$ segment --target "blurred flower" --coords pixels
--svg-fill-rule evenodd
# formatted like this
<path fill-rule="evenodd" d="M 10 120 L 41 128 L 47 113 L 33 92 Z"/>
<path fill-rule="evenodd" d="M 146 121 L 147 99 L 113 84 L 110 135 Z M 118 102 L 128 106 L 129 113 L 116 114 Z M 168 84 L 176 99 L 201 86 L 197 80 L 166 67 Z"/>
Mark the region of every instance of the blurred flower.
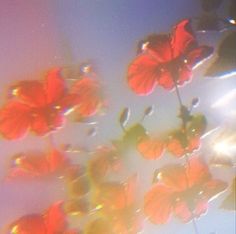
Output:
<path fill-rule="evenodd" d="M 226 189 L 227 185 L 226 183 L 216 179 L 213 179 L 208 169 L 207 165 L 197 158 L 191 158 L 187 167 L 176 165 L 169 165 L 161 169 L 158 175 L 158 182 L 149 190 L 145 196 L 144 209 L 145 214 L 147 215 L 151 222 L 158 224 L 165 224 L 170 218 L 172 213 L 173 213 L 184 222 L 188 222 L 195 217 L 198 217 L 207 211 L 209 201 L 219 193 Z"/>
<path fill-rule="evenodd" d="M 68 233 L 67 230 L 67 223 L 65 214 L 62 208 L 62 202 L 56 202 L 48 208 L 44 214 L 30 214 L 22 217 L 10 224 L 7 233 L 22 234 L 53 234 L 60 233 L 64 234 Z"/>
<path fill-rule="evenodd" d="M 13 157 L 12 162 L 12 166 L 9 171 L 7 175 L 7 179 L 10 180 L 15 179 L 19 179 L 36 178 L 43 177 L 54 174 L 62 173 L 68 165 L 68 160 L 64 154 L 55 149 L 51 149 L 48 153 L 43 154 L 45 153 L 40 152 L 32 153 L 20 154 Z"/>
<path fill-rule="evenodd" d="M 17 139 L 25 135 L 29 129 L 38 135 L 43 135 L 62 126 L 64 122 L 64 116 L 78 101 L 78 97 L 74 94 L 68 93 L 64 81 L 60 75 L 60 69 L 54 69 L 49 72 L 44 82 L 35 80 L 31 81 L 22 81 L 15 85 L 12 90 L 12 97 L 0 111 L 0 132 L 5 138 L 12 139 Z"/>
<path fill-rule="evenodd" d="M 162 156 L 164 152 L 165 147 L 165 143 L 159 139 L 155 138 L 153 139 L 149 137 L 143 137 L 145 138 L 141 138 L 137 145 L 137 149 L 141 154 L 144 158 L 149 159 L 156 159 Z"/>
<path fill-rule="evenodd" d="M 85 75 L 84 76 L 73 84 L 72 88 L 72 92 L 77 95 L 78 95 L 79 99 L 78 105 L 75 110 L 74 115 L 75 115 L 75 119 L 79 121 L 82 118 L 89 117 L 94 115 L 105 105 L 105 101 L 103 95 L 101 85 L 99 81 L 89 77 L 89 76 Z"/>

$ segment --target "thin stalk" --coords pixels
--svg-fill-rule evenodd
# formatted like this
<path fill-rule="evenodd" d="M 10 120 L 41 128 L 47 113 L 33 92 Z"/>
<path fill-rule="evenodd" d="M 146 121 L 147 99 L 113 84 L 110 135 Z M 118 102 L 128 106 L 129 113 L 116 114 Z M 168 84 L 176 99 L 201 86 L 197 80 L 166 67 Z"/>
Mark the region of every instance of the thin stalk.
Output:
<path fill-rule="evenodd" d="M 176 95 L 180 106 L 180 110 L 183 106 L 183 104 L 182 100 L 177 83 L 175 78 L 177 78 L 173 71 L 172 75 L 172 79 L 174 83 Z M 194 215 L 194 214 L 191 208 L 189 208 L 189 209 L 191 213 L 193 226 L 195 234 L 199 234 L 198 228 L 196 222 Z M 180 117 L 182 121 L 182 124 L 184 133 L 186 133 L 186 123 L 184 119 L 183 118 L 182 113 L 179 114 L 181 114 Z M 185 149 L 185 151 L 184 156 L 186 161 L 186 165 L 190 168 L 189 157 L 188 159 L 188 154 Z M 190 186 L 187 174 L 185 171 L 185 176 L 187 188 L 190 188 Z"/>
<path fill-rule="evenodd" d="M 195 234 L 199 234 L 198 228 L 196 223 L 196 219 L 194 218 L 193 217 L 192 221 L 194 229 Z M 192 213 L 192 212 L 191 211 L 191 213 Z"/>

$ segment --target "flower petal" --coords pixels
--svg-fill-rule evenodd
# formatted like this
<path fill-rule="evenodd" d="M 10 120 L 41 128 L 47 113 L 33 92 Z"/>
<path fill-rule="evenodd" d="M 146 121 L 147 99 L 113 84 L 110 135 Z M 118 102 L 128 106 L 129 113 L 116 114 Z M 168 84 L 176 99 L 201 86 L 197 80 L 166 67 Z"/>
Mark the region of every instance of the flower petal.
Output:
<path fill-rule="evenodd" d="M 188 66 L 184 64 L 185 65 L 180 66 L 179 71 L 179 76 L 177 82 L 178 86 L 181 86 L 185 84 L 186 82 L 191 80 L 192 76 L 192 71 L 190 67 L 191 66 Z"/>
<path fill-rule="evenodd" d="M 190 20 L 189 19 L 185 19 L 180 22 L 173 28 L 172 38 L 171 45 L 172 43 L 173 53 L 173 58 L 175 58 L 182 54 L 185 54 L 191 47 L 196 46 L 196 41 L 190 24 Z"/>
<path fill-rule="evenodd" d="M 151 93 L 154 89 L 157 83 L 156 82 L 159 77 L 160 73 L 158 69 L 159 64 L 156 60 L 156 59 L 151 56 L 147 53 L 145 53 L 140 55 L 136 58 L 134 60 L 130 65 L 128 69 L 128 75 L 127 77 L 130 88 L 136 93 L 140 95 L 147 95 Z"/>
<path fill-rule="evenodd" d="M 62 209 L 62 202 L 58 202 L 49 207 L 49 208 L 44 215 L 44 220 L 47 231 L 47 234 L 61 233 L 62 232 L 66 229 L 67 225 L 66 218 L 66 216 Z"/>
<path fill-rule="evenodd" d="M 167 222 L 169 220 L 173 207 L 172 195 L 173 195 L 172 189 L 169 188 L 163 185 L 158 184 L 153 187 L 145 196 L 144 205 L 144 211 L 145 213 L 148 217 L 150 221 L 156 224 L 163 224 Z"/>
<path fill-rule="evenodd" d="M 206 200 L 199 200 L 201 201 L 197 201 L 199 202 L 197 203 L 193 213 L 194 213 L 194 217 L 198 218 L 199 217 L 204 214 L 206 214 L 206 213 L 208 209 L 208 201 Z"/>
<path fill-rule="evenodd" d="M 140 153 L 141 153 L 144 158 L 149 159 L 156 159 L 162 156 L 162 155 L 164 151 L 164 143 L 162 142 L 158 139 L 152 139 L 148 137 L 144 138 L 142 138 L 138 143 L 137 148 Z"/>
<path fill-rule="evenodd" d="M 45 227 L 43 218 L 41 215 L 33 214 L 31 215 L 23 216 L 10 225 L 9 229 L 9 233 L 20 234 L 42 234 L 47 234 Z"/>
<path fill-rule="evenodd" d="M 36 152 L 37 153 L 33 153 L 24 155 L 24 154 L 20 156 L 15 158 L 16 163 L 16 167 L 20 168 L 27 172 L 28 174 L 33 176 L 36 177 L 48 174 L 49 170 L 47 161 L 44 154 Z"/>
<path fill-rule="evenodd" d="M 157 62 L 164 63 L 170 61 L 173 57 L 172 53 L 171 40 L 170 36 L 167 34 L 155 34 L 148 36 L 146 40 L 144 40 L 148 43 L 147 46 L 147 51 L 155 58 Z"/>
<path fill-rule="evenodd" d="M 54 110 L 51 110 L 43 109 L 34 113 L 31 124 L 31 130 L 37 134 L 38 135 L 43 135 L 62 126 L 63 125 L 65 120 L 63 115 Z"/>
<path fill-rule="evenodd" d="M 40 83 L 42 82 L 35 80 L 31 80 L 33 81 L 22 81 L 17 84 L 14 86 L 13 87 L 12 92 L 13 96 L 15 96 L 21 101 L 27 105 L 31 107 L 40 107 L 45 105 L 46 101 L 45 91 L 43 87 L 43 83 Z"/>
<path fill-rule="evenodd" d="M 201 184 L 208 181 L 211 177 L 208 167 L 199 157 L 193 157 L 189 159 L 189 164 L 187 168 L 186 169 L 186 174 L 188 178 L 188 183 L 191 188 L 192 185 Z"/>
<path fill-rule="evenodd" d="M 91 116 L 95 114 L 103 103 L 103 99 L 101 90 L 101 86 L 99 82 L 93 79 L 86 77 L 85 77 L 80 80 L 76 82 L 72 88 L 72 92 L 78 95 L 79 106 L 78 106 L 77 110 L 79 114 L 83 117 Z"/>
<path fill-rule="evenodd" d="M 179 201 L 181 202 L 177 202 L 174 209 L 175 215 L 179 218 L 184 222 L 186 222 L 190 221 L 193 217 L 192 213 L 188 207 L 186 202 L 184 201 Z"/>
<path fill-rule="evenodd" d="M 63 169 L 67 164 L 67 159 L 64 154 L 55 149 L 52 149 L 47 156 L 47 158 L 48 164 L 50 169 L 48 169 L 52 172 L 56 172 Z"/>
<path fill-rule="evenodd" d="M 171 90 L 173 89 L 175 85 L 174 84 L 174 83 L 171 72 L 169 70 L 165 69 L 163 70 L 161 70 L 161 72 L 158 78 L 158 85 L 162 86 L 164 89 Z"/>
<path fill-rule="evenodd" d="M 31 119 L 30 113 L 30 109 L 27 105 L 20 103 L 16 101 L 12 101 L 8 103 L 0 110 L 0 131 L 2 135 L 6 138 L 11 139 L 17 139 L 25 135 L 30 125 Z"/>
<path fill-rule="evenodd" d="M 53 103 L 59 100 L 65 93 L 65 83 L 60 74 L 60 69 L 56 68 L 56 69 L 51 70 L 48 74 L 45 81 L 45 85 L 46 101 L 48 104 Z"/>
<path fill-rule="evenodd" d="M 185 167 L 180 165 L 172 164 L 173 165 L 168 165 L 160 169 L 160 171 L 157 175 L 159 181 L 167 186 L 173 190 L 178 191 L 182 191 L 186 189 L 187 188 L 187 184 L 185 172 Z"/>

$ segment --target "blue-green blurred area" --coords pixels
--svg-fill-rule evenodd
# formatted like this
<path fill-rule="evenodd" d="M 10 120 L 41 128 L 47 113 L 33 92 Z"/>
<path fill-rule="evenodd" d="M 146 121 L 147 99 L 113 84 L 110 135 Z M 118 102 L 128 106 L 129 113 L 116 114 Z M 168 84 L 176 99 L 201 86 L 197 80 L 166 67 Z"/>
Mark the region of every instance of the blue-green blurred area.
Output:
<path fill-rule="evenodd" d="M 0 43 L 1 48 L 0 55 L 1 98 L 0 103 L 4 103 L 8 86 L 17 80 L 28 79 L 37 79 L 43 76 L 51 67 L 77 66 L 83 62 L 90 61 L 104 87 L 108 103 L 108 107 L 104 115 L 96 116 L 98 122 L 97 126 L 98 132 L 94 137 L 86 137 L 89 126 L 78 123 L 66 123 L 65 127 L 54 134 L 54 138 L 58 145 L 66 143 L 93 148 L 98 145 L 109 145 L 110 140 L 118 138 L 123 134 L 118 122 L 119 115 L 124 107 L 130 107 L 131 115 L 128 125 L 139 121 L 144 111 L 147 106 L 154 105 L 155 111 L 153 115 L 146 118 L 143 124 L 151 134 L 157 135 L 177 127 L 180 122 L 177 116 L 179 110 L 176 96 L 174 91 L 169 92 L 159 87 L 151 95 L 143 97 L 138 96 L 129 89 L 126 80 L 126 73 L 129 64 L 135 56 L 138 42 L 149 34 L 171 32 L 172 27 L 183 18 L 193 18 L 200 15 L 201 9 L 199 1 L 195 0 L 55 0 L 41 1 L 33 0 L 29 1 L 19 0 L 10 1 L 2 0 L 0 10 L 0 28 L 1 32 Z M 0 175 L 1 179 L 0 190 L 0 229 L 18 217 L 30 213 L 40 212 L 46 208 L 54 201 L 66 197 L 63 185 L 59 179 L 20 184 L 16 182 L 6 183 L 3 179 L 9 166 L 11 156 L 19 152 L 35 149 L 44 150 L 47 143 L 47 139 L 28 134 L 25 138 L 15 141 L 9 141 L 1 139 Z M 203 77 L 204 71 L 211 62 L 215 55 L 195 70 L 192 82 L 180 88 L 181 95 L 185 104 L 190 104 L 193 97 L 200 97 L 200 105 L 196 108 L 196 112 L 203 112 L 208 120 L 208 130 L 219 126 L 232 128 L 235 119 L 229 114 L 236 109 L 235 98 L 223 106 L 212 108 L 213 104 L 224 95 L 234 89 L 236 84 L 235 76 L 225 79 Z M 216 209 L 224 198 L 220 197 L 210 203 L 208 213 L 196 221 L 201 234 L 235 234 L 235 213 Z M 168 155 L 157 161 L 145 161 L 136 151 L 132 151 L 127 155 L 125 176 L 134 173 L 138 173 L 140 184 L 140 197 L 150 188 L 154 170 L 159 167 L 171 161 L 180 162 Z M 188 234 L 193 233 L 192 223 L 184 224 L 173 218 L 168 224 L 155 226 L 145 221 L 143 234 Z M 212 45 L 216 47 L 227 31 L 216 32 L 196 33 L 200 44 Z M 230 182 L 235 172 L 233 168 L 213 168 L 212 171 L 217 178 Z M 203 140 L 202 150 L 197 153 L 207 160 L 211 154 L 210 135 Z M 86 157 L 71 155 L 72 161 L 86 163 Z M 222 15 L 227 15 L 227 0 L 218 12 Z"/>

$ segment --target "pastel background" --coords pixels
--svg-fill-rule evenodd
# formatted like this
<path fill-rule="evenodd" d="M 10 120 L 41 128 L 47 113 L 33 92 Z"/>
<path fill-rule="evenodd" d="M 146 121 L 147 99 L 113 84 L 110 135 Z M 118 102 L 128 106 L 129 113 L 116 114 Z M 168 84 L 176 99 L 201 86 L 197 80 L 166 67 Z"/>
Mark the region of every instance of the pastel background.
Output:
<path fill-rule="evenodd" d="M 77 64 L 91 59 L 96 67 L 99 78 L 103 83 L 108 100 L 108 108 L 106 115 L 98 117 L 98 132 L 96 136 L 85 138 L 88 127 L 81 124 L 67 123 L 63 129 L 54 134 L 56 144 L 68 143 L 93 147 L 99 144 L 105 144 L 111 140 L 123 134 L 118 124 L 118 115 L 124 107 L 129 107 L 131 111 L 131 123 L 139 120 L 145 108 L 151 104 L 155 105 L 155 113 L 144 122 L 145 127 L 153 133 L 166 131 L 177 126 L 178 120 L 176 116 L 178 111 L 178 104 L 174 92 L 168 92 L 158 87 L 152 95 L 145 97 L 137 97 L 128 87 L 126 81 L 127 66 L 135 55 L 137 42 L 150 33 L 170 32 L 172 26 L 181 19 L 198 16 L 201 11 L 198 1 L 194 0 L 40 0 L 0 0 L 0 100 L 1 106 L 7 93 L 7 87 L 15 81 L 25 79 L 37 79 L 43 76 L 51 67 Z M 44 149 L 47 145 L 46 139 L 27 134 L 25 138 L 15 141 L 0 140 L 0 229 L 16 218 L 25 214 L 41 212 L 55 200 L 62 199 L 66 196 L 62 182 L 57 178 L 48 180 L 26 183 L 7 183 L 3 180 L 12 155 L 16 153 L 33 149 Z M 224 94 L 233 89 L 236 84 L 235 76 L 228 79 L 207 78 L 202 75 L 209 62 L 194 71 L 194 76 L 192 82 L 180 89 L 184 102 L 190 103 L 192 98 L 198 96 L 202 100 L 197 110 L 207 115 L 210 129 L 226 122 L 228 113 L 236 108 L 235 100 L 222 108 L 211 108 L 212 104 Z M 209 212 L 197 221 L 201 234 L 225 234 L 235 234 L 235 213 L 215 209 L 223 199 L 219 198 L 210 203 Z M 130 174 L 137 172 L 142 186 L 141 191 L 145 192 L 150 187 L 153 170 L 168 162 L 170 157 L 164 158 L 157 161 L 155 163 L 143 160 L 136 152 L 130 152 L 127 159 L 126 166 Z M 192 223 L 184 225 L 173 218 L 169 224 L 158 226 L 145 222 L 144 234 L 158 233 L 165 234 L 188 234 L 193 233 Z M 197 34 L 200 43 L 216 46 L 224 33 L 212 33 Z M 233 169 L 211 169 L 215 176 L 224 180 L 230 182 L 235 173 Z M 207 158 L 210 151 L 207 138 L 203 143 L 202 153 Z M 86 157 L 80 157 L 71 155 L 72 160 L 86 162 Z M 220 11 L 223 15 L 227 9 L 221 8 Z"/>

